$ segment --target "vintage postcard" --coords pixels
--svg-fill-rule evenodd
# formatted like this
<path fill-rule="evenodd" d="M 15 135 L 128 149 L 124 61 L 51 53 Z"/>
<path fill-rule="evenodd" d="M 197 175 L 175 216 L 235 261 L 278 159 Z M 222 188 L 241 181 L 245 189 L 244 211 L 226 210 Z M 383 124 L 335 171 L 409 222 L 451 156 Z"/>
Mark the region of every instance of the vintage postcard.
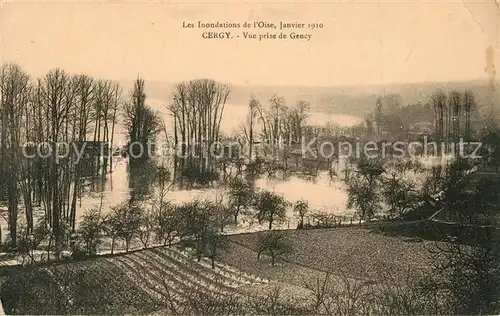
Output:
<path fill-rule="evenodd" d="M 498 70 L 500 63 L 500 3 L 496 0 L 416 1 L 12 1 L 0 1 L 0 314 L 112 315 L 349 315 L 500 314 L 500 110 Z"/>

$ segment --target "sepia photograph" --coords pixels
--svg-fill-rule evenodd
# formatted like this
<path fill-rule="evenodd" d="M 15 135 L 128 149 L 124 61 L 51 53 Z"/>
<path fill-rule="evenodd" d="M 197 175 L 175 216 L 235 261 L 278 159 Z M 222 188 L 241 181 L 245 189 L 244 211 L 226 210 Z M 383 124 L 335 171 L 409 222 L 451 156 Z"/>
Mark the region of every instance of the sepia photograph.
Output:
<path fill-rule="evenodd" d="M 496 71 L 500 62 L 500 0 L 410 1 L 132 1 L 120 0 L 56 1 L 0 0 L 0 315 L 500 315 L 500 82 Z"/>

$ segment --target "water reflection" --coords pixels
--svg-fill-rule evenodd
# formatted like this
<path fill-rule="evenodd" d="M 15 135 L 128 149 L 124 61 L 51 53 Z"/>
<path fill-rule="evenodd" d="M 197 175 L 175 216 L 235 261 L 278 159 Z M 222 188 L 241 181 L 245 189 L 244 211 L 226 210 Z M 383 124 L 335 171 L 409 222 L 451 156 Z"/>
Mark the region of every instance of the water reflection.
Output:
<path fill-rule="evenodd" d="M 78 211 L 79 216 L 92 206 L 100 204 L 101 196 L 103 201 L 103 212 L 108 212 L 111 206 L 127 201 L 137 200 L 152 204 L 151 200 L 156 192 L 158 180 L 154 177 L 157 173 L 152 162 L 148 162 L 138 166 L 130 166 L 127 158 L 120 158 L 116 163 L 113 171 L 101 185 L 103 190 L 92 192 L 82 199 L 82 204 Z M 311 209 L 334 213 L 338 215 L 351 215 L 354 211 L 346 209 L 347 195 L 340 180 L 331 181 L 327 172 L 322 172 L 312 181 L 293 176 L 289 177 L 285 180 L 264 177 L 256 178 L 254 183 L 257 188 L 269 190 L 281 194 L 288 200 L 293 202 L 300 199 L 308 200 Z M 175 187 L 167 195 L 167 199 L 176 204 L 182 203 L 198 198 L 204 198 L 213 199 L 222 193 L 224 189 L 215 187 L 211 188 L 197 188 L 188 190 Z M 288 216 L 293 216 L 290 208 Z"/>
<path fill-rule="evenodd" d="M 352 215 L 354 211 L 346 208 L 347 194 L 341 180 L 345 163 L 342 159 L 336 168 L 339 178 L 335 177 L 331 179 L 327 172 L 322 172 L 316 177 L 311 180 L 307 180 L 294 175 L 289 177 L 285 180 L 264 177 L 256 178 L 254 183 L 257 188 L 269 190 L 281 194 L 287 199 L 291 201 L 302 199 L 308 200 L 311 210 L 315 210 L 348 216 Z M 102 194 L 103 198 L 104 212 L 109 211 L 109 207 L 123 202 L 133 198 L 147 201 L 155 192 L 157 182 L 154 178 L 154 169 L 151 162 L 136 169 L 129 174 L 128 158 L 120 158 L 115 164 L 113 173 L 108 176 L 108 180 L 103 183 L 101 192 L 94 192 L 83 198 L 82 206 L 78 211 L 79 216 L 94 205 L 99 204 Z M 213 199 L 224 190 L 220 188 L 199 188 L 187 190 L 176 187 L 167 194 L 167 199 L 176 204 L 186 202 L 196 198 L 206 198 Z M 422 160 L 425 166 L 429 166 L 441 163 L 441 158 L 434 157 Z M 290 211 L 289 216 L 293 216 Z"/>
<path fill-rule="evenodd" d="M 110 211 L 110 207 L 134 199 L 143 201 L 150 205 L 156 192 L 158 180 L 154 178 L 156 173 L 151 162 L 135 168 L 130 168 L 128 158 L 116 157 L 113 163 L 113 171 L 105 177 L 100 176 L 86 183 L 85 188 L 79 201 L 76 215 L 78 224 L 85 211 L 102 203 L 102 211 L 104 215 Z M 256 177 L 254 183 L 257 188 L 269 190 L 281 194 L 288 200 L 294 202 L 301 199 L 308 200 L 311 211 L 332 213 L 336 215 L 350 217 L 355 211 L 346 208 L 347 196 L 342 179 L 345 162 L 341 160 L 335 168 L 338 176 L 331 179 L 327 172 L 323 172 L 309 180 L 293 175 L 284 180 L 274 178 Z M 187 190 L 174 187 L 165 198 L 173 203 L 178 204 L 198 198 L 206 198 L 215 200 L 217 196 L 223 195 L 227 199 L 223 188 L 208 188 Z M 442 163 L 450 157 L 431 157 L 420 161 L 427 167 Z M 1 227 L 3 233 L 2 239 L 4 239 L 7 231 L 7 223 L 2 219 Z M 43 215 L 43 211 L 35 208 L 33 216 L 38 217 Z M 293 218 L 292 208 L 287 213 L 288 217 Z M 285 226 L 295 227 L 293 222 L 284 224 Z M 21 208 L 19 218 L 23 218 Z M 259 227 L 254 227 L 253 230 L 259 230 Z"/>

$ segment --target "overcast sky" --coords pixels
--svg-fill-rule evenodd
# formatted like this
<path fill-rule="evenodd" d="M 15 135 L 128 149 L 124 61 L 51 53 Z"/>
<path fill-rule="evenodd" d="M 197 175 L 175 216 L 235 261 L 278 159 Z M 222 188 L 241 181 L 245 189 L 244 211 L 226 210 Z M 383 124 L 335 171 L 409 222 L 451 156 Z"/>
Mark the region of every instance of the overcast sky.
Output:
<path fill-rule="evenodd" d="M 150 80 L 176 81 L 201 77 L 208 77 L 234 84 L 295 85 L 321 86 L 457 80 L 486 78 L 486 48 L 490 45 L 498 48 L 498 7 L 492 2 L 464 3 L 460 1 L 410 2 L 304 3 L 195 3 L 128 3 L 113 1 L 106 3 L 8 3 L 3 5 L 0 18 L 1 28 L 0 58 L 4 62 L 13 60 L 34 76 L 42 75 L 53 67 L 61 67 L 72 73 L 82 72 L 115 80 L 133 79 L 139 74 Z M 203 40 L 200 29 L 182 29 L 182 21 L 241 22 L 245 21 L 296 22 L 322 22 L 324 29 L 312 31 L 313 36 L 310 42 L 297 40 L 256 42 L 241 38 L 230 40 Z"/>

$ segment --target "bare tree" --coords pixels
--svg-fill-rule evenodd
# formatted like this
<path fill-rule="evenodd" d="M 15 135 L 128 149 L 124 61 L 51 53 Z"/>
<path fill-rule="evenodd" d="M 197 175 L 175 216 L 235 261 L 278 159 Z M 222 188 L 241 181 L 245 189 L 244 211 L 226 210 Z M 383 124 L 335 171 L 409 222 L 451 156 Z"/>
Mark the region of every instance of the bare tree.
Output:
<path fill-rule="evenodd" d="M 346 182 L 348 186 L 347 190 L 348 192 L 347 208 L 355 208 L 359 214 L 360 223 L 362 219 L 367 220 L 371 220 L 376 214 L 380 208 L 380 200 L 376 191 L 375 192 L 375 187 L 371 186 L 369 182 L 365 179 L 359 176 L 349 177 L 349 180 Z"/>
<path fill-rule="evenodd" d="M 121 99 L 122 90 L 119 84 L 115 83 L 112 90 L 113 94 L 112 98 L 112 102 L 111 127 L 111 132 L 110 147 L 113 151 L 114 140 L 114 136 L 115 128 L 118 118 L 119 111 L 122 100 Z M 113 170 L 113 152 L 110 157 L 110 172 L 114 171 Z"/>
<path fill-rule="evenodd" d="M 375 120 L 377 128 L 377 137 L 380 137 L 381 133 L 382 122 L 383 110 L 383 106 L 381 97 L 379 96 L 377 99 L 375 111 Z"/>
<path fill-rule="evenodd" d="M 181 212 L 173 205 L 168 201 L 157 208 L 154 215 L 155 225 L 155 234 L 157 239 L 170 247 L 172 246 L 172 243 L 175 237 L 180 237 L 180 229 L 182 225 L 183 218 Z"/>
<path fill-rule="evenodd" d="M 246 181 L 238 177 L 234 177 L 230 182 L 229 191 L 228 193 L 229 197 L 229 207 L 234 217 L 234 223 L 237 224 L 238 218 L 241 212 L 245 212 L 251 204 L 254 194 L 254 189 L 252 185 Z"/>
<path fill-rule="evenodd" d="M 142 213 L 141 216 L 140 220 L 140 224 L 138 228 L 138 233 L 139 239 L 141 242 L 144 248 L 148 248 L 149 243 L 154 229 L 154 218 L 152 213 L 149 210 Z"/>
<path fill-rule="evenodd" d="M 469 142 L 471 135 L 471 125 L 470 127 L 471 113 L 472 111 L 475 107 L 475 98 L 474 93 L 470 90 L 466 90 L 464 94 L 464 100 L 465 122 L 465 131 L 467 139 Z"/>
<path fill-rule="evenodd" d="M 285 235 L 279 231 L 270 231 L 259 236 L 257 243 L 257 259 L 260 259 L 261 255 L 267 253 L 271 257 L 271 261 L 273 266 L 275 265 L 276 258 L 283 255 L 291 252 L 291 246 Z"/>
<path fill-rule="evenodd" d="M 302 134 L 306 121 L 309 116 L 310 107 L 310 103 L 306 101 L 298 101 L 289 114 L 290 125 L 292 126 L 291 135 L 291 140 L 289 141 L 293 141 L 300 142 L 302 139 Z"/>
<path fill-rule="evenodd" d="M 269 223 L 269 230 L 271 230 L 273 223 L 282 221 L 286 215 L 286 208 L 291 204 L 283 197 L 275 193 L 264 190 L 255 195 L 254 202 L 254 207 L 257 213 L 256 216 L 259 222 L 266 221 Z"/>
<path fill-rule="evenodd" d="M 16 65 L 8 64 L 2 68 L 1 87 L 0 136 L 2 143 L 0 150 L 0 168 L 9 180 L 0 186 L 1 195 L 10 197 L 11 202 L 8 208 L 10 212 L 9 228 L 16 229 L 17 221 L 17 201 L 22 198 L 28 235 L 32 232 L 34 223 L 33 212 L 35 207 L 41 207 L 48 228 L 51 232 L 49 240 L 49 249 L 54 241 L 58 253 L 62 246 L 69 243 L 70 234 L 75 232 L 77 208 L 77 198 L 82 196 L 84 176 L 88 176 L 87 167 L 93 164 L 95 171 L 99 169 L 96 146 L 85 146 L 93 130 L 95 142 L 109 142 L 109 123 L 112 119 L 110 112 L 112 100 L 119 94 L 110 88 L 119 86 L 103 80 L 97 81 L 85 75 L 70 75 L 60 69 L 53 69 L 33 83 L 28 76 Z M 76 155 L 74 149 L 84 151 L 82 156 Z M 11 237 L 15 243 L 16 235 L 13 230 Z"/>
<path fill-rule="evenodd" d="M 143 149 L 148 148 L 148 144 L 155 141 L 156 137 L 160 132 L 162 127 L 162 122 L 158 113 L 154 112 L 150 107 L 146 105 L 146 97 L 144 83 L 144 79 L 138 78 L 135 83 L 129 102 L 125 103 L 124 110 L 124 123 L 128 133 L 129 148 L 129 152 L 131 155 L 132 161 L 142 161 L 149 156 L 144 152 L 138 151 L 139 147 L 133 145 L 138 143 Z"/>
<path fill-rule="evenodd" d="M 215 269 L 215 261 L 218 257 L 219 253 L 227 247 L 228 243 L 225 236 L 220 233 L 222 232 L 213 229 L 208 231 L 206 238 L 207 242 L 206 243 L 206 250 L 207 254 L 211 261 L 211 265 L 212 269 Z"/>
<path fill-rule="evenodd" d="M 103 230 L 103 219 L 101 215 L 101 208 L 92 208 L 84 214 L 81 222 L 79 228 L 79 235 L 81 239 L 85 242 L 86 246 L 86 251 L 88 255 L 97 255 L 97 246 L 102 242 Z"/>
<path fill-rule="evenodd" d="M 297 201 L 294 206 L 294 210 L 297 214 L 299 216 L 300 220 L 298 227 L 300 229 L 302 229 L 304 226 L 304 218 L 309 211 L 309 208 L 308 201 L 303 199 Z"/>
<path fill-rule="evenodd" d="M 169 108 L 174 120 L 174 136 L 176 148 L 181 151 L 183 157 L 180 161 L 181 175 L 183 174 L 188 165 L 193 171 L 197 170 L 201 176 L 205 176 L 209 172 L 213 170 L 214 163 L 213 158 L 213 151 L 220 137 L 220 126 L 225 105 L 230 93 L 229 86 L 206 79 L 200 79 L 178 84 L 174 93 L 173 102 Z"/>
<path fill-rule="evenodd" d="M 457 91 L 451 91 L 448 98 L 449 106 L 451 110 L 451 124 L 450 131 L 452 135 L 452 140 L 457 142 L 457 138 L 460 137 L 460 120 L 462 108 L 462 98 L 461 94 Z"/>
<path fill-rule="evenodd" d="M 114 217 L 108 220 L 108 232 L 113 232 L 113 235 L 116 234 L 116 237 L 123 239 L 125 241 L 126 251 L 128 253 L 130 246 L 132 240 L 138 233 L 141 223 L 141 219 L 142 211 L 141 207 L 136 204 L 123 203 L 113 208 L 114 212 Z"/>
<path fill-rule="evenodd" d="M 120 206 L 111 207 L 111 213 L 107 214 L 107 215 L 103 220 L 103 231 L 105 235 L 111 239 L 111 254 L 113 254 L 115 246 L 116 239 L 120 237 L 120 232 L 122 229 L 122 223 L 120 219 L 120 213 L 121 215 Z"/>
<path fill-rule="evenodd" d="M 249 107 L 247 117 L 245 122 L 240 124 L 241 133 L 244 138 L 245 142 L 247 142 L 249 146 L 249 160 L 251 161 L 253 157 L 253 153 L 254 141 L 255 131 L 258 115 L 258 108 L 261 106 L 258 100 L 252 95 L 249 102 Z"/>
<path fill-rule="evenodd" d="M 1 140 L 0 155 L 0 167 L 2 171 L 3 181 L 7 195 L 9 233 L 12 247 L 16 248 L 19 191 L 18 187 L 20 179 L 19 172 L 24 169 L 22 165 L 26 158 L 21 155 L 21 148 L 24 144 L 21 143 L 23 120 L 23 114 L 30 101 L 30 91 L 29 76 L 22 71 L 20 67 L 14 64 L 6 64 L 1 68 L 0 81 L 0 109 L 1 123 L 0 136 Z M 33 227 L 32 207 L 28 202 L 26 212 L 29 232 Z M 26 196 L 25 202 L 30 201 L 31 197 Z"/>
<path fill-rule="evenodd" d="M 441 91 L 435 93 L 432 97 L 432 101 L 436 119 L 436 130 L 437 138 L 438 142 L 442 142 L 446 134 L 445 128 L 446 116 L 446 94 Z M 440 147 L 440 153 L 442 153 L 442 149 Z"/>

